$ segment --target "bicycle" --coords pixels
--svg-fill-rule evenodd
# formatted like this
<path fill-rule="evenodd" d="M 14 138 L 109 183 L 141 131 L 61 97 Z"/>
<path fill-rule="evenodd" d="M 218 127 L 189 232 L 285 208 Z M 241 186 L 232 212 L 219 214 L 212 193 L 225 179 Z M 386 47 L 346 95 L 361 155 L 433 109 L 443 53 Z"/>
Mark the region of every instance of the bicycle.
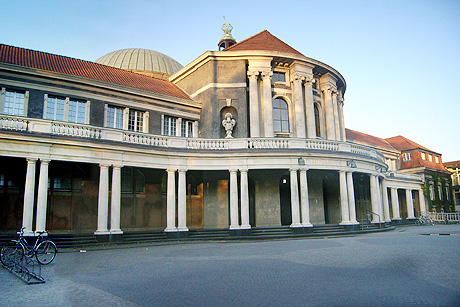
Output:
<path fill-rule="evenodd" d="M 416 219 L 415 224 L 418 225 L 429 225 L 433 226 L 434 224 L 434 222 L 431 217 L 420 216 L 420 217 Z"/>
<path fill-rule="evenodd" d="M 24 231 L 25 227 L 21 227 L 21 231 L 17 233 L 19 236 L 18 240 L 12 240 L 3 246 L 0 251 L 0 260 L 4 266 L 12 266 L 21 262 L 25 256 L 29 258 L 35 257 L 38 263 L 45 265 L 50 264 L 55 259 L 57 251 L 56 244 L 42 235 L 48 232 L 44 231 L 36 232 L 38 235 L 33 246 L 32 246 L 24 239 Z"/>

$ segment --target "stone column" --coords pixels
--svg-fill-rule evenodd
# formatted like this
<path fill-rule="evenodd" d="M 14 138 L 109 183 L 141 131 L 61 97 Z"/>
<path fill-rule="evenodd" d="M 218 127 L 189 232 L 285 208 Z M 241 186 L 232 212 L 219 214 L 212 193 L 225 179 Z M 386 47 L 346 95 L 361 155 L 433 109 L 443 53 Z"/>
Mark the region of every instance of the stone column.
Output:
<path fill-rule="evenodd" d="M 346 140 L 346 135 L 344 119 L 343 104 L 344 106 L 343 99 L 344 98 L 340 98 L 338 104 L 338 113 L 340 125 L 340 140 L 345 142 Z"/>
<path fill-rule="evenodd" d="M 346 178 L 346 172 L 344 171 L 339 171 L 339 177 L 340 193 L 341 215 L 341 220 L 340 225 L 347 225 L 351 224 L 350 221 L 349 209 L 348 198 L 348 192 Z"/>
<path fill-rule="evenodd" d="M 299 74 L 295 74 L 291 79 L 291 81 L 294 85 L 294 102 L 295 124 L 295 136 L 299 138 L 305 138 L 306 136 L 305 115 L 304 102 L 302 98 L 302 81 L 306 78 Z"/>
<path fill-rule="evenodd" d="M 340 140 L 340 135 L 341 135 L 339 119 L 338 108 L 338 104 L 337 95 L 338 93 L 335 89 L 332 93 L 332 102 L 334 114 L 333 117 L 334 115 L 335 134 L 335 140 Z"/>
<path fill-rule="evenodd" d="M 336 139 L 335 132 L 335 125 L 333 109 L 332 94 L 332 89 L 329 87 L 323 89 L 324 96 L 325 102 L 326 124 L 326 131 L 327 137 L 325 137 L 329 140 L 334 140 Z"/>
<path fill-rule="evenodd" d="M 309 197 L 308 193 L 308 189 L 307 170 L 305 169 L 300 169 L 300 193 L 301 215 L 301 223 L 302 227 L 311 227 L 313 226 L 310 221 Z"/>
<path fill-rule="evenodd" d="M 111 209 L 110 232 L 112 234 L 122 234 L 123 232 L 120 227 L 121 207 L 121 166 L 114 165 L 112 169 L 112 184 L 111 205 Z"/>
<path fill-rule="evenodd" d="M 186 210 L 186 171 L 185 169 L 179 169 L 178 172 L 178 230 L 181 231 L 188 231 L 188 229 L 186 225 L 186 219 L 187 215 Z"/>
<path fill-rule="evenodd" d="M 314 81 L 313 77 L 308 77 L 306 78 L 305 87 L 305 102 L 306 120 L 307 134 L 307 138 L 316 138 L 316 126 L 315 119 L 314 104 L 314 100 L 312 88 L 312 82 L 315 82 Z"/>
<path fill-rule="evenodd" d="M 109 234 L 108 227 L 108 197 L 109 181 L 108 177 L 109 171 L 109 166 L 107 165 L 100 164 L 99 192 L 98 199 L 98 208 L 97 229 L 95 234 L 100 235 Z"/>
<path fill-rule="evenodd" d="M 301 227 L 300 218 L 299 196 L 298 190 L 297 169 L 290 169 L 290 182 L 291 200 L 292 222 L 291 227 Z"/>
<path fill-rule="evenodd" d="M 393 220 L 401 220 L 400 214 L 399 201 L 397 190 L 397 188 L 390 188 L 391 192 L 392 211 L 393 213 Z"/>
<path fill-rule="evenodd" d="M 167 226 L 165 230 L 167 232 L 172 232 L 177 231 L 176 224 L 176 191 L 176 170 L 172 169 L 167 170 Z"/>
<path fill-rule="evenodd" d="M 247 74 L 249 78 L 249 105 L 250 127 L 250 138 L 256 137 L 260 137 L 259 110 L 259 92 L 258 79 L 259 71 L 248 71 Z"/>
<path fill-rule="evenodd" d="M 242 169 L 240 170 L 241 182 L 240 181 L 241 186 L 241 229 L 249 229 L 251 228 L 249 216 L 249 198 L 248 177 L 248 170 L 246 169 Z"/>
<path fill-rule="evenodd" d="M 46 231 L 46 219 L 47 207 L 48 185 L 48 172 L 50 160 L 44 160 L 40 159 L 40 169 L 38 191 L 37 209 L 36 216 L 36 226 L 35 231 Z"/>
<path fill-rule="evenodd" d="M 412 196 L 412 192 L 410 189 L 406 189 L 406 199 L 407 211 L 408 215 L 407 219 L 413 219 L 415 218 L 414 213 L 414 208 Z"/>
<path fill-rule="evenodd" d="M 25 227 L 24 234 L 29 235 L 33 235 L 32 227 L 33 219 L 34 203 L 35 185 L 35 181 L 36 163 L 37 159 L 29 158 L 27 160 L 27 169 L 25 186 L 24 197 L 23 220 L 22 226 Z"/>
<path fill-rule="evenodd" d="M 273 73 L 272 71 L 266 71 L 262 72 L 263 88 L 263 102 L 264 108 L 263 106 L 264 119 L 263 124 L 264 122 L 264 137 L 274 137 L 273 116 L 273 108 L 272 95 L 271 80 Z"/>
<path fill-rule="evenodd" d="M 379 218 L 376 214 L 379 214 L 379 203 L 380 203 L 378 198 L 379 196 L 378 189 L 377 176 L 372 174 L 370 176 L 370 185 L 372 212 L 375 213 L 375 214 L 372 214 L 372 223 L 378 223 L 380 222 Z"/>
<path fill-rule="evenodd" d="M 391 222 L 390 213 L 389 203 L 388 198 L 388 192 L 387 187 L 386 180 L 384 177 L 382 180 L 382 191 L 383 209 L 383 217 L 385 222 Z"/>
<path fill-rule="evenodd" d="M 231 169 L 230 172 L 230 230 L 239 229 L 239 224 L 238 203 L 238 189 L 237 174 L 237 170 L 235 169 Z"/>
<path fill-rule="evenodd" d="M 424 191 L 420 189 L 419 191 L 418 189 L 419 194 L 420 208 L 420 210 L 424 213 L 422 214 L 426 214 L 428 211 L 428 210 L 426 206 L 425 197 L 423 192 Z"/>
<path fill-rule="evenodd" d="M 356 215 L 355 197 L 354 193 L 353 176 L 353 172 L 347 172 L 346 175 L 347 179 L 348 197 L 348 202 L 350 218 L 350 222 L 353 224 L 360 224 L 357 222 Z"/>

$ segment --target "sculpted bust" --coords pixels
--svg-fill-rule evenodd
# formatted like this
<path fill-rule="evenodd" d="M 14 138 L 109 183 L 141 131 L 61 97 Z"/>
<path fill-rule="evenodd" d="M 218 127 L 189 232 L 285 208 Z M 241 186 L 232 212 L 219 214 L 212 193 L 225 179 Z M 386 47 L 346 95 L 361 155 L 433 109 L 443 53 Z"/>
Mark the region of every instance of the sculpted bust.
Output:
<path fill-rule="evenodd" d="M 222 122 L 222 124 L 226 131 L 226 138 L 232 138 L 232 133 L 233 129 L 236 124 L 236 121 L 233 117 L 231 113 L 226 113 Z"/>

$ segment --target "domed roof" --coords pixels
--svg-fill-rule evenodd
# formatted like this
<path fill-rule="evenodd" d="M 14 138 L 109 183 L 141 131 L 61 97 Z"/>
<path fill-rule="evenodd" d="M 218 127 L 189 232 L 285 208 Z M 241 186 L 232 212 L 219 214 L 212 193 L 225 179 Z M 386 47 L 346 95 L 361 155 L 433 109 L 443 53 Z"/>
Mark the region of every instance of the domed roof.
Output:
<path fill-rule="evenodd" d="M 148 49 L 132 48 L 127 49 L 123 49 L 111 52 L 101 57 L 95 61 L 97 63 L 126 70 L 139 71 L 149 71 L 158 72 L 170 75 L 174 74 L 183 67 L 181 64 L 172 58 L 162 53 Z"/>

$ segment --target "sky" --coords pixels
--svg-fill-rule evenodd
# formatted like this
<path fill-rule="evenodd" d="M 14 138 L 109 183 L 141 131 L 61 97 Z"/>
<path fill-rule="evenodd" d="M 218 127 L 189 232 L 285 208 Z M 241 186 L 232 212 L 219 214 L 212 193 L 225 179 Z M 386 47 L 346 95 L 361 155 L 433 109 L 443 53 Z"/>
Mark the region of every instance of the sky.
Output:
<path fill-rule="evenodd" d="M 345 124 L 347 128 L 382 138 L 401 135 L 431 150 L 441 154 L 444 162 L 460 160 L 460 0 L 384 0 L 380 1 L 364 0 L 306 0 L 302 1 L 242 0 L 223 1 L 135 0 L 15 0 L 0 0 L 3 14 L 0 20 L 0 43 L 93 61 L 110 52 L 126 48 L 145 48 L 165 53 L 185 65 L 208 50 L 217 50 L 217 44 L 223 34 L 221 27 L 227 20 L 233 27 L 232 35 L 239 42 L 265 29 L 306 56 L 325 63 L 339 71 L 347 82 L 344 105 Z"/>

